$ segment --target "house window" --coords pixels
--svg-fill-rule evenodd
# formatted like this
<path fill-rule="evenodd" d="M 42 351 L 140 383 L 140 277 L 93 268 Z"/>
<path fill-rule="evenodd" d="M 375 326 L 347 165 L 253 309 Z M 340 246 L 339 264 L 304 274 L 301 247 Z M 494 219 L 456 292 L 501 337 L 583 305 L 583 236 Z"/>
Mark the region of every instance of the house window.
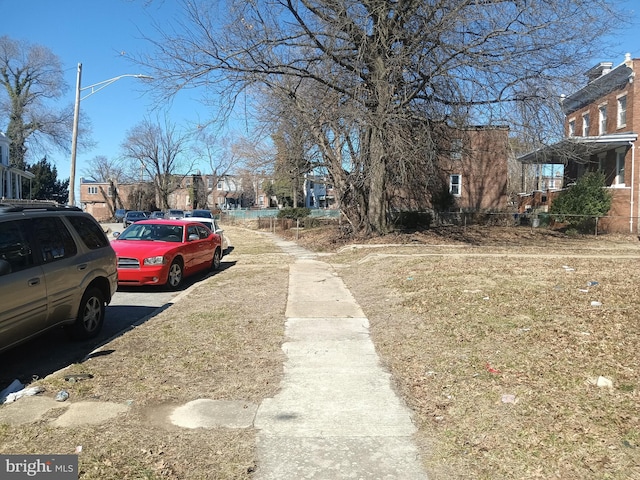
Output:
<path fill-rule="evenodd" d="M 451 158 L 454 160 L 461 160 L 462 158 L 462 152 L 463 144 L 462 139 L 456 138 L 457 139 L 452 139 L 451 148 Z"/>
<path fill-rule="evenodd" d="M 606 132 L 607 114 L 607 107 L 605 106 L 600 106 L 599 109 L 599 134 L 603 136 Z"/>
<path fill-rule="evenodd" d="M 626 95 L 618 98 L 618 113 L 617 120 L 618 128 L 625 127 L 626 125 L 626 118 L 627 100 Z"/>
<path fill-rule="evenodd" d="M 217 190 L 222 190 L 223 188 L 223 183 L 222 181 L 218 181 L 217 186 Z"/>
<path fill-rule="evenodd" d="M 259 198 L 259 205 L 262 206 L 265 204 L 265 197 L 262 195 L 260 195 Z"/>
<path fill-rule="evenodd" d="M 461 194 L 461 175 L 459 174 L 454 174 L 450 175 L 450 193 L 455 196 L 460 196 Z"/>
<path fill-rule="evenodd" d="M 88 187 L 88 194 L 93 195 L 97 194 L 98 192 L 98 188 L 95 186 L 92 186 Z"/>
<path fill-rule="evenodd" d="M 568 134 L 569 137 L 574 137 L 575 135 L 575 120 L 571 120 L 568 125 L 569 129 Z"/>
<path fill-rule="evenodd" d="M 207 178 L 207 187 L 208 189 L 212 189 L 213 187 L 213 179 L 211 178 Z"/>
<path fill-rule="evenodd" d="M 625 150 L 620 150 L 616 152 L 616 172 L 614 181 L 614 185 L 619 186 L 625 186 L 624 180 L 625 166 Z"/>
<path fill-rule="evenodd" d="M 590 115 L 587 113 L 585 114 L 584 114 L 582 118 L 583 122 L 583 129 L 582 136 L 589 136 L 590 119 Z"/>

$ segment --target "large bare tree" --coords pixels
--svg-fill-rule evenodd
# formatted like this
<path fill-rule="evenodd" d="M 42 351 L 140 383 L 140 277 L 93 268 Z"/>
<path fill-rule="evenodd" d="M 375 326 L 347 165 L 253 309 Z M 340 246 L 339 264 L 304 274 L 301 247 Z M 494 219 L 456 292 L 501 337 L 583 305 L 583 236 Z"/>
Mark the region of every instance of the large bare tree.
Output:
<path fill-rule="evenodd" d="M 169 208 L 169 194 L 179 188 L 181 180 L 193 169 L 193 161 L 186 160 L 189 136 L 178 131 L 176 125 L 165 119 L 164 124 L 160 122 L 153 122 L 147 119 L 135 126 L 128 132 L 126 140 L 122 144 L 123 157 L 129 161 L 132 168 L 140 168 L 141 173 L 146 173 L 153 184 L 160 203 L 159 207 L 165 210 Z"/>
<path fill-rule="evenodd" d="M 205 87 L 208 96 L 218 95 L 223 105 L 233 106 L 239 92 L 260 91 L 254 85 L 270 87 L 305 122 L 321 153 L 340 196 L 341 207 L 356 230 L 364 232 L 385 232 L 389 229 L 393 189 L 418 171 L 437 172 L 433 165 L 450 128 L 471 123 L 493 124 L 508 122 L 517 128 L 526 114 L 529 125 L 538 113 L 547 115 L 556 109 L 559 95 L 568 90 L 602 46 L 597 40 L 620 24 L 613 2 L 605 0 L 262 0 L 230 0 L 225 3 L 191 0 L 183 0 L 184 16 L 174 29 L 165 29 L 153 55 L 138 60 L 154 68 L 154 76 L 165 84 L 168 95 L 188 87 Z"/>
<path fill-rule="evenodd" d="M 59 99 L 64 94 L 68 87 L 64 80 L 62 65 L 58 56 L 45 46 L 15 40 L 3 35 L 0 39 L 0 84 L 3 93 L 0 93 L 0 128 L 7 118 L 6 133 L 11 142 L 10 149 L 10 159 L 18 168 L 25 169 L 27 165 L 27 160 L 46 152 L 48 145 L 63 150 L 69 149 L 71 135 L 73 110 L 70 104 L 67 108 L 57 109 L 50 102 Z"/>

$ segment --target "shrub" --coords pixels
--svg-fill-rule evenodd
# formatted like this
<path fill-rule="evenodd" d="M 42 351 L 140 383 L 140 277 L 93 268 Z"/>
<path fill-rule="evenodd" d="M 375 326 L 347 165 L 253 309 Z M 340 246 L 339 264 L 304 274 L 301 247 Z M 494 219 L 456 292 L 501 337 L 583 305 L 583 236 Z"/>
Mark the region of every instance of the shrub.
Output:
<path fill-rule="evenodd" d="M 278 218 L 301 219 L 307 217 L 311 214 L 311 209 L 304 207 L 287 207 L 281 209 L 278 213 Z"/>
<path fill-rule="evenodd" d="M 570 227 L 582 232 L 593 231 L 597 217 L 605 216 L 611 208 L 611 194 L 605 187 L 605 178 L 603 174 L 598 172 L 589 172 L 579 179 L 575 185 L 560 193 L 553 202 L 549 211 L 557 221 L 568 223 Z"/>

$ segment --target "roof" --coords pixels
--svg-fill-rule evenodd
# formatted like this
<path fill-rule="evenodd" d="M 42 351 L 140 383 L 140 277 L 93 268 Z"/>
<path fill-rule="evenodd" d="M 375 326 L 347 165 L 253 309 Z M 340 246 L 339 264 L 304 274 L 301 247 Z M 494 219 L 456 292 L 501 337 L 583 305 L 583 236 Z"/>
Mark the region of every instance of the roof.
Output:
<path fill-rule="evenodd" d="M 630 65 L 632 65 L 632 61 L 629 57 L 625 62 L 610 70 L 605 67 L 610 65 L 606 65 L 600 64 L 587 72 L 587 76 L 591 78 L 595 77 L 594 72 L 602 72 L 602 74 L 587 84 L 587 85 L 576 92 L 566 97 L 562 101 L 562 108 L 565 115 L 569 115 L 583 107 L 592 103 L 603 97 L 609 93 L 622 87 L 634 78 L 634 72 Z"/>
<path fill-rule="evenodd" d="M 586 157 L 627 145 L 637 140 L 638 134 L 631 132 L 610 134 L 598 136 L 578 137 L 566 138 L 555 144 L 543 147 L 532 152 L 526 154 L 517 158 L 521 163 L 530 164 L 564 164 L 569 160 L 574 159 L 583 159 Z"/>

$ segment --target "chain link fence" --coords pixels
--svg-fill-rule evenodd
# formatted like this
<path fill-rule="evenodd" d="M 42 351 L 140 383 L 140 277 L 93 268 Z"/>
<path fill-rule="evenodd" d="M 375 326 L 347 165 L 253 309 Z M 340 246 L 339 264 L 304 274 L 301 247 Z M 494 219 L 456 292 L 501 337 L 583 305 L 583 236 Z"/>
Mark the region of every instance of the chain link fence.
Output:
<path fill-rule="evenodd" d="M 394 212 L 393 222 L 397 229 L 425 229 L 451 226 L 460 227 L 474 226 L 512 228 L 548 229 L 570 233 L 595 235 L 613 233 L 624 234 L 639 233 L 638 224 L 640 217 L 576 215 L 553 215 L 545 212 L 529 213 L 505 212 L 451 212 L 414 211 L 410 212 Z M 263 209 L 261 210 L 235 210 L 228 212 L 223 211 L 220 215 L 220 223 L 225 224 L 244 224 L 251 223 L 254 227 L 275 232 L 284 230 L 312 228 L 326 224 L 336 224 L 341 222 L 339 210 L 311 210 L 311 216 L 299 219 L 277 218 L 279 209 Z"/>

